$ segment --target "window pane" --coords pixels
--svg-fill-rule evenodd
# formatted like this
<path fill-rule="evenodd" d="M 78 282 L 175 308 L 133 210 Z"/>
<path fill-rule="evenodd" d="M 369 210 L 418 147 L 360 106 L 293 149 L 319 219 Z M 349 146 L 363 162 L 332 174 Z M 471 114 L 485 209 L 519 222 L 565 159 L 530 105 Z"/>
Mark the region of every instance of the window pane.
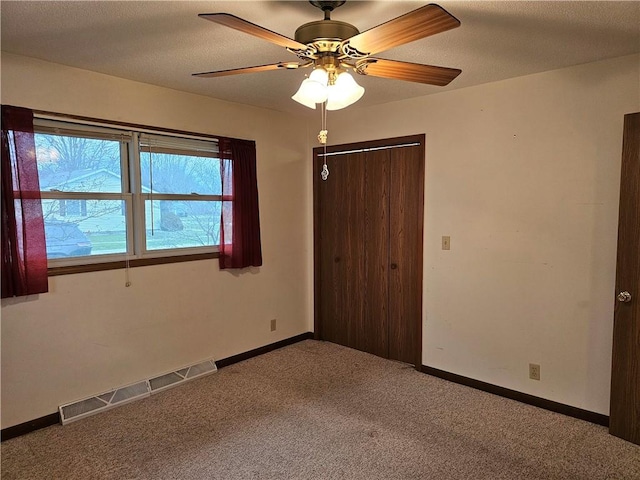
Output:
<path fill-rule="evenodd" d="M 116 141 L 44 134 L 35 134 L 36 153 L 41 191 L 50 191 L 57 190 L 65 192 L 97 192 L 116 193 L 122 191 L 121 179 L 120 142 Z"/>
<path fill-rule="evenodd" d="M 195 193 L 203 195 L 221 195 L 220 162 L 217 158 L 160 153 L 140 152 L 143 193 L 153 192 L 158 193 L 190 194 Z"/>
<path fill-rule="evenodd" d="M 126 211 L 125 202 L 120 200 L 111 200 L 43 199 L 42 204 L 44 216 L 45 232 L 48 258 L 59 258 L 109 254 L 126 252 Z"/>
<path fill-rule="evenodd" d="M 147 250 L 155 250 L 192 247 L 215 246 L 219 245 L 220 231 L 220 214 L 221 202 L 211 201 L 184 201 L 149 200 L 145 201 L 146 234 Z"/>

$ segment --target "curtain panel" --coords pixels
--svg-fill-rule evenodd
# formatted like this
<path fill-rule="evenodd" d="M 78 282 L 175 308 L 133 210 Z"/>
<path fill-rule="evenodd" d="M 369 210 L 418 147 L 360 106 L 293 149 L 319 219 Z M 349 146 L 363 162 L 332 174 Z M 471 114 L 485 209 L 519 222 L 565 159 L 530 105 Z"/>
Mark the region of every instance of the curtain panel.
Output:
<path fill-rule="evenodd" d="M 48 283 L 46 245 L 33 130 L 33 112 L 28 109 L 3 105 L 1 115 L 2 119 L 1 136 L 2 145 L 1 160 L 1 180 L 2 184 L 1 201 L 2 232 L 1 247 L 2 265 L 1 282 L 1 298 L 48 292 Z"/>
<path fill-rule="evenodd" d="M 220 152 L 223 202 L 221 224 L 221 231 L 219 264 L 221 269 L 235 269 L 262 265 L 262 259 L 256 167 L 256 148 L 255 141 L 221 138 L 219 142 Z"/>

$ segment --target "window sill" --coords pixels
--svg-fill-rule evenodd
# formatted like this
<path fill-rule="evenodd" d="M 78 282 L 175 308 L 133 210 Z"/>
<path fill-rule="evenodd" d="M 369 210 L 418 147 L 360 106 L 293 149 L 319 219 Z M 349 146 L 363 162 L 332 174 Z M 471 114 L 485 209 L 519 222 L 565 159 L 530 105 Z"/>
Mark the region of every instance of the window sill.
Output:
<path fill-rule="evenodd" d="M 164 257 L 140 259 L 133 259 L 129 260 L 129 267 L 132 268 L 144 266 L 167 264 L 218 258 L 219 252 L 212 252 L 210 253 L 205 253 Z M 48 268 L 48 276 L 55 276 L 117 269 L 124 269 L 127 265 L 125 261 L 110 262 L 91 264 L 56 267 Z"/>

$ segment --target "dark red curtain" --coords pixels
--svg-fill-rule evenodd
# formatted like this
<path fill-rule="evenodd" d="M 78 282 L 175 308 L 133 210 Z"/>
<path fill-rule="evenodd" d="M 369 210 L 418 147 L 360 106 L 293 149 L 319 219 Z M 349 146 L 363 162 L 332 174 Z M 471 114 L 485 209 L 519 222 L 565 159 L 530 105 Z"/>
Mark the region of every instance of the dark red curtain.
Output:
<path fill-rule="evenodd" d="M 221 162 L 222 190 L 223 199 L 219 264 L 221 269 L 243 268 L 253 266 L 262 266 L 262 260 L 257 184 L 256 165 L 256 149 L 254 141 L 222 138 L 219 143 Z"/>
<path fill-rule="evenodd" d="M 33 112 L 28 109 L 3 105 L 1 115 L 2 119 L 1 134 L 2 138 L 1 169 L 2 192 L 1 197 L 2 233 L 1 247 L 2 251 L 1 294 L 2 298 L 48 292 L 48 284 L 46 246 L 33 129 Z"/>

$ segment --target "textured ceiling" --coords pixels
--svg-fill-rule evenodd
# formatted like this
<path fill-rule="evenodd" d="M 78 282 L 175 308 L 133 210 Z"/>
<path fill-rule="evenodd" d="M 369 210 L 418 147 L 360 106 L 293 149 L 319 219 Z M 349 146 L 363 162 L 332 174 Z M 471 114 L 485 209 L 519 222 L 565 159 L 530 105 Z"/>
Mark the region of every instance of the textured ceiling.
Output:
<path fill-rule="evenodd" d="M 300 24 L 322 18 L 322 12 L 305 1 L 12 1 L 2 0 L 1 5 L 1 48 L 5 51 L 124 78 L 235 102 L 300 114 L 310 111 L 290 99 L 307 71 L 274 71 L 211 79 L 191 77 L 191 73 L 297 60 L 295 56 L 281 47 L 196 17 L 198 13 L 228 12 L 291 38 Z M 462 74 L 447 87 L 437 87 L 401 81 L 358 76 L 356 80 L 367 89 L 357 106 L 372 105 L 500 80 L 640 52 L 640 1 L 450 1 L 437 2 L 461 21 L 461 27 L 381 53 L 377 57 L 463 69 Z M 333 12 L 332 19 L 351 23 L 363 31 L 429 3 L 412 1 L 352 1 Z"/>

